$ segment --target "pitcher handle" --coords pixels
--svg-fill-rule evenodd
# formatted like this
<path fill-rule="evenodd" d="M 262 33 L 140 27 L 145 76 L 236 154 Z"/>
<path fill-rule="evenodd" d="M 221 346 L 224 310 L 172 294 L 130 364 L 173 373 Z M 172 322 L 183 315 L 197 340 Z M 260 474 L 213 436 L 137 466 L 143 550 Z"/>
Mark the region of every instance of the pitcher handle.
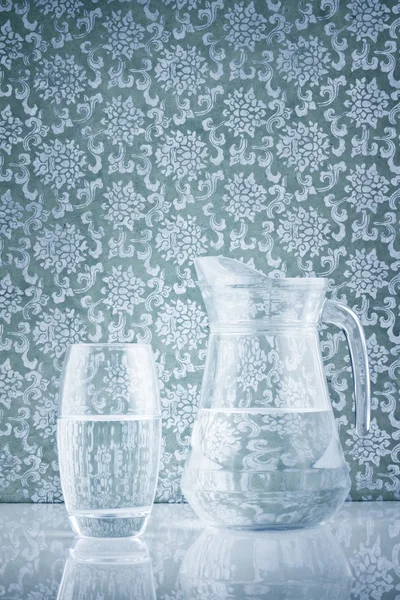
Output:
<path fill-rule="evenodd" d="M 353 311 L 345 305 L 331 300 L 325 300 L 322 316 L 322 320 L 340 327 L 344 331 L 349 346 L 354 382 L 356 419 L 356 430 L 359 436 L 364 436 L 368 433 L 370 426 L 370 379 L 366 341 L 364 331 L 361 322 Z"/>

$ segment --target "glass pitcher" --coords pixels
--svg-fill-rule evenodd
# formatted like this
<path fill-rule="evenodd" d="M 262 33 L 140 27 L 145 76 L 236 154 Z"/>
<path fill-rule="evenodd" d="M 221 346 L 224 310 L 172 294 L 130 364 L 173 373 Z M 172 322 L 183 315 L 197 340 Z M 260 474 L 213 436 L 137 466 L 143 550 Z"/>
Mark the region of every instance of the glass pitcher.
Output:
<path fill-rule="evenodd" d="M 333 515 L 344 501 L 350 489 L 350 478 L 340 443 L 324 373 L 317 326 L 320 320 L 337 325 L 344 330 L 349 344 L 355 387 L 356 427 L 360 437 L 368 433 L 370 420 L 369 371 L 364 333 L 358 318 L 348 307 L 325 298 L 328 280 L 321 278 L 269 278 L 233 259 L 207 257 L 194 260 L 210 324 L 210 335 L 199 410 L 192 434 L 191 448 L 182 479 L 183 492 L 197 515 L 210 525 L 242 529 L 286 528 L 312 526 Z"/>

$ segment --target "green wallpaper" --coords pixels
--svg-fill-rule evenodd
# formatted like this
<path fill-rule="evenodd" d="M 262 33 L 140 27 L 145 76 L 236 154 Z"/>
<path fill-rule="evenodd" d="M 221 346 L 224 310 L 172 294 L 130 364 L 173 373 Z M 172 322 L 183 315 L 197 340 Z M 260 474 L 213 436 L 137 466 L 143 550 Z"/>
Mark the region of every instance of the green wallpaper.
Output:
<path fill-rule="evenodd" d="M 329 296 L 349 304 L 361 318 L 368 340 L 372 378 L 372 429 L 366 439 L 356 437 L 352 407 L 352 377 L 343 334 L 334 328 L 321 332 L 325 366 L 344 450 L 351 470 L 353 499 L 398 499 L 400 483 L 400 416 L 398 408 L 400 363 L 400 324 L 399 155 L 400 69 L 399 65 L 400 3 L 374 0 L 266 1 L 181 0 L 93 1 L 85 0 L 2 0 L 0 7 L 0 437 L 0 501 L 61 501 L 55 439 L 57 390 L 66 344 L 78 341 L 151 342 L 156 353 L 161 382 L 164 435 L 158 501 L 181 501 L 180 480 L 200 390 L 208 333 L 204 304 L 194 282 L 193 256 L 222 253 L 277 275 L 329 277 Z"/>

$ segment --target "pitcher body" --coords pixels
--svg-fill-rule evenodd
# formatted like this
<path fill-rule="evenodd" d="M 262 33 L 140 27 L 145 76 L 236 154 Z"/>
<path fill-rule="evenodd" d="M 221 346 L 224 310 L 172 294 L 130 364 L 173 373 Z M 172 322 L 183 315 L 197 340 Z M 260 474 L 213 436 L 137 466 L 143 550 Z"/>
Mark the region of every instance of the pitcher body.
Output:
<path fill-rule="evenodd" d="M 183 491 L 195 512 L 209 525 L 244 529 L 285 528 L 310 526 L 329 518 L 342 505 L 350 489 L 350 478 L 340 443 L 323 369 L 317 326 L 324 307 L 327 281 L 322 279 L 286 279 L 260 282 L 253 280 L 240 284 L 200 284 L 210 319 L 210 336 L 199 411 L 192 435 L 192 443 L 182 482 Z"/>

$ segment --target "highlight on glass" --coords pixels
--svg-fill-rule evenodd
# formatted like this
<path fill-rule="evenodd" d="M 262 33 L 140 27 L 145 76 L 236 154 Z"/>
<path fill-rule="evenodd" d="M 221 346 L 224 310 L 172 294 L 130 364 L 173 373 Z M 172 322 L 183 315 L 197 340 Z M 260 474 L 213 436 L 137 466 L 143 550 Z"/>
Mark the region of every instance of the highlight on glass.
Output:
<path fill-rule="evenodd" d="M 61 482 L 66 507 L 73 530 L 82 537 L 124 537 L 140 535 L 144 530 L 153 505 L 158 476 L 161 438 L 161 416 L 158 380 L 151 346 L 146 344 L 74 344 L 67 350 L 63 372 L 57 434 Z"/>

